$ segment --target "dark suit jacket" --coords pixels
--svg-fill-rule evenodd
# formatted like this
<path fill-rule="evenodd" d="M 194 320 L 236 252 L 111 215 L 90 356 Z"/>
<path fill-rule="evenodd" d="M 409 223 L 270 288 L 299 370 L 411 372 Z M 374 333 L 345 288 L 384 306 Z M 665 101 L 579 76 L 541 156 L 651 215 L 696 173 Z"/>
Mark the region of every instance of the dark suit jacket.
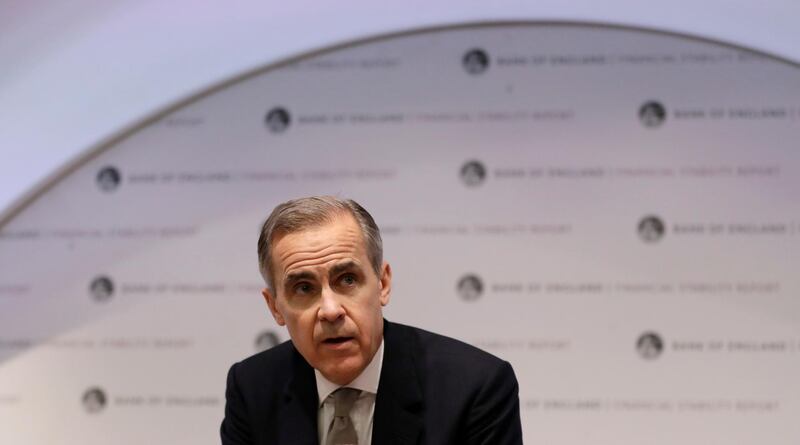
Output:
<path fill-rule="evenodd" d="M 462 342 L 419 329 L 384 321 L 384 358 L 375 405 L 372 445 L 397 444 L 485 444 L 498 445 L 522 443 L 517 380 L 509 363 Z M 318 445 L 317 417 L 318 401 L 314 370 L 288 341 L 233 365 L 228 373 L 225 415 L 221 428 L 222 445 L 265 444 Z"/>

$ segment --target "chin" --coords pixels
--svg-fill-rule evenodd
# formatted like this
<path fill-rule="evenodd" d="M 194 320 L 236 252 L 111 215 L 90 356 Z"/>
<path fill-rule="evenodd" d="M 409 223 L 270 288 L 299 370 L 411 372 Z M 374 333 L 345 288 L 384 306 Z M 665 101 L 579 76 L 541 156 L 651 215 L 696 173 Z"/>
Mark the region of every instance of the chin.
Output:
<path fill-rule="evenodd" d="M 340 366 L 336 366 L 328 367 L 322 374 L 331 381 L 338 384 L 343 385 L 351 382 L 364 370 L 364 366 L 353 364 L 351 365 L 343 364 Z"/>
<path fill-rule="evenodd" d="M 339 385 L 345 385 L 353 381 L 358 375 L 356 372 L 350 373 L 335 372 L 328 374 L 322 373 L 330 381 Z"/>

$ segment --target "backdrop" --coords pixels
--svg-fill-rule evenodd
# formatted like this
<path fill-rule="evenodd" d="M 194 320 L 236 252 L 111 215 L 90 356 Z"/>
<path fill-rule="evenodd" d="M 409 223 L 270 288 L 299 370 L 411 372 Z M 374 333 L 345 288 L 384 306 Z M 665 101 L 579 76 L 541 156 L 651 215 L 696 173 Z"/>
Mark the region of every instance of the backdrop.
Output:
<path fill-rule="evenodd" d="M 8 221 L 0 231 L 0 443 L 216 443 L 224 402 L 224 376 L 231 363 L 288 338 L 274 323 L 261 298 L 255 246 L 260 224 L 275 204 L 305 194 L 335 194 L 356 199 L 371 211 L 383 231 L 386 259 L 394 266 L 395 286 L 385 317 L 458 337 L 512 362 L 519 378 L 524 435 L 529 443 L 795 443 L 798 439 L 800 344 L 797 263 L 798 226 L 796 138 L 800 127 L 800 77 L 795 66 L 745 50 L 644 30 L 584 25 L 519 23 L 434 29 L 364 41 L 249 73 L 181 103 L 98 149 Z"/>

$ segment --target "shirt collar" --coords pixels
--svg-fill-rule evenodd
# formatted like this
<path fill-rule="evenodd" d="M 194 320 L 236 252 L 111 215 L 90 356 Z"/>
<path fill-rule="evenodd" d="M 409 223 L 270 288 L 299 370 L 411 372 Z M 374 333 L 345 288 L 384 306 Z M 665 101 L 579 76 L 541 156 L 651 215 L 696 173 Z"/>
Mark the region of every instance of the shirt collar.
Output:
<path fill-rule="evenodd" d="M 383 338 L 379 347 L 368 366 L 350 383 L 346 385 L 339 385 L 332 382 L 325 378 L 319 370 L 315 369 L 315 374 L 320 406 L 331 393 L 343 386 L 357 389 L 370 393 L 377 394 L 378 387 L 382 365 L 384 349 Z"/>

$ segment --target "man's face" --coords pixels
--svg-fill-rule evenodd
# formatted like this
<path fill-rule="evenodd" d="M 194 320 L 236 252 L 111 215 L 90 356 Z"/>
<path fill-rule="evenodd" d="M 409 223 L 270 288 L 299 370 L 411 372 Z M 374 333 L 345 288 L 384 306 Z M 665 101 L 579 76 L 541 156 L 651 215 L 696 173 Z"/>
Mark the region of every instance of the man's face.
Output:
<path fill-rule="evenodd" d="M 387 263 L 383 264 L 380 277 L 376 276 L 368 257 L 360 229 L 353 217 L 343 213 L 325 225 L 276 237 L 272 245 L 274 294 L 267 289 L 262 292 L 278 325 L 287 326 L 292 342 L 306 360 L 332 382 L 343 385 L 355 379 L 371 361 L 383 338 L 383 326 L 382 307 L 388 303 L 391 287 L 391 270 Z"/>

